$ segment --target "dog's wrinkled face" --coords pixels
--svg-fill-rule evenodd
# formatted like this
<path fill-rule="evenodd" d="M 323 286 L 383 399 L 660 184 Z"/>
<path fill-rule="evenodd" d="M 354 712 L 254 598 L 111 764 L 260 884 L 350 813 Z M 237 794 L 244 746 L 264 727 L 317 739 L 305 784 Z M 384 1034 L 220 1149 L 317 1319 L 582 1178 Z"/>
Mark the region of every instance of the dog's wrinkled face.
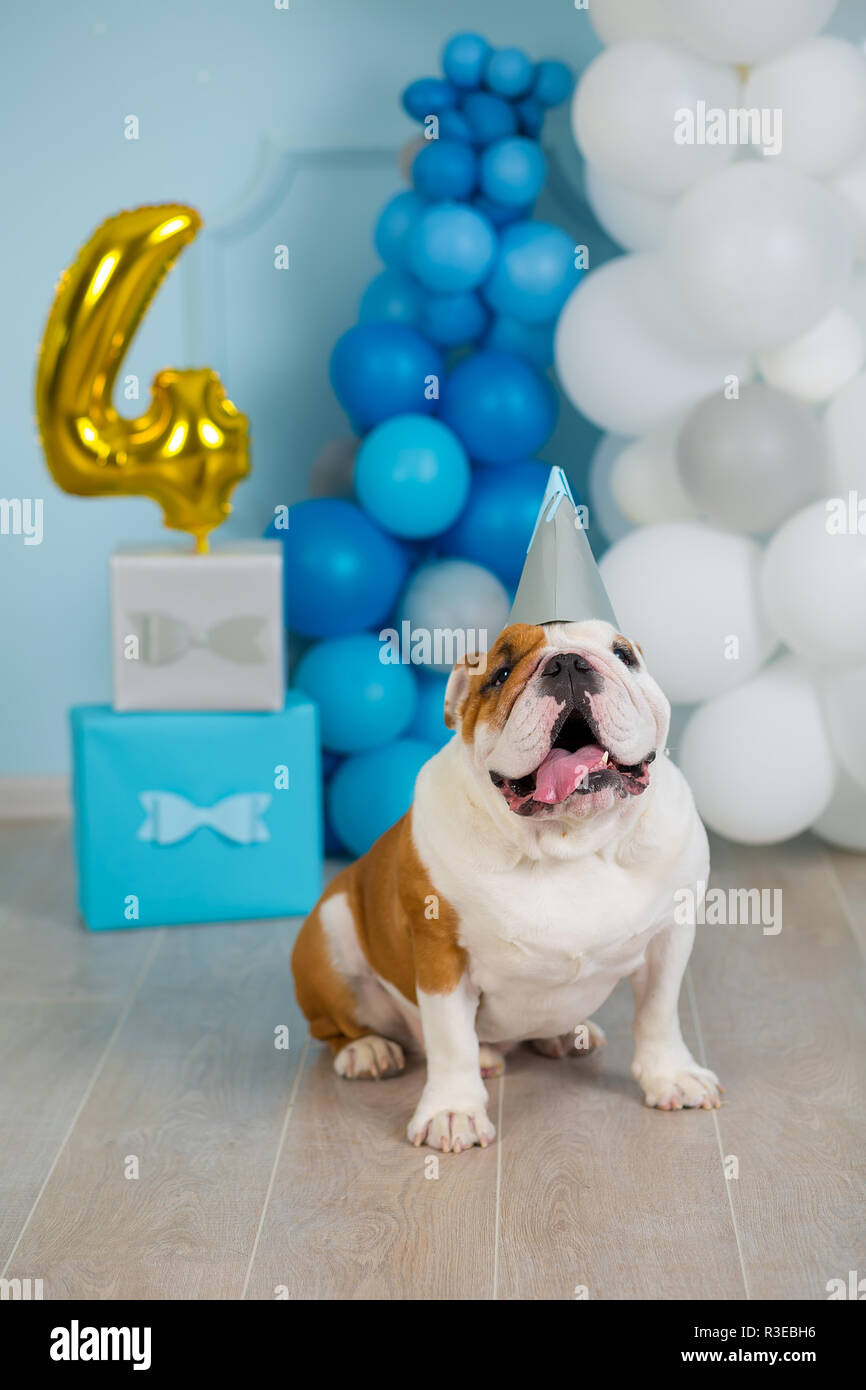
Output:
<path fill-rule="evenodd" d="M 445 704 L 446 723 L 460 732 L 476 770 L 499 792 L 510 811 L 525 818 L 585 817 L 641 794 L 649 785 L 652 762 L 667 740 L 670 705 L 646 669 L 640 650 L 606 622 L 593 620 L 579 623 L 554 623 L 541 626 L 517 624 L 505 629 L 487 654 L 484 670 L 459 662 L 448 681 Z"/>

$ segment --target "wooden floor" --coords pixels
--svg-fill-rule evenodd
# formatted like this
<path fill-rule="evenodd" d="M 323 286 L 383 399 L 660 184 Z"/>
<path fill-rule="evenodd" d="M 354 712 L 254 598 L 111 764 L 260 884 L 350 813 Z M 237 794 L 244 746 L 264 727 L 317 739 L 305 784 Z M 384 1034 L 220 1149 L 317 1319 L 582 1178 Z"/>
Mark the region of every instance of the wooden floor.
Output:
<path fill-rule="evenodd" d="M 507 1076 L 489 1087 L 498 1140 L 489 1150 L 440 1156 L 408 1146 L 403 1131 L 423 1080 L 419 1062 L 400 1078 L 378 1083 L 340 1081 L 319 1045 L 310 1045 L 292 994 L 287 960 L 297 921 L 89 934 L 76 921 L 66 824 L 0 824 L 0 1273 L 42 1279 L 45 1298 L 574 1299 L 584 1288 L 591 1299 L 826 1298 L 827 1280 L 866 1272 L 863 1209 L 866 1024 L 866 858 L 829 851 L 811 839 L 761 852 L 714 844 L 714 882 L 721 887 L 782 889 L 785 925 L 777 936 L 756 925 L 700 927 L 682 1003 L 683 1028 L 696 1055 L 719 1072 L 728 1090 L 719 1112 L 647 1111 L 630 1076 L 631 991 L 622 984 L 598 1016 L 610 1040 L 601 1057 L 557 1062 L 522 1051 L 509 1057 Z M 289 1029 L 289 1050 L 275 1048 L 275 1030 Z"/>

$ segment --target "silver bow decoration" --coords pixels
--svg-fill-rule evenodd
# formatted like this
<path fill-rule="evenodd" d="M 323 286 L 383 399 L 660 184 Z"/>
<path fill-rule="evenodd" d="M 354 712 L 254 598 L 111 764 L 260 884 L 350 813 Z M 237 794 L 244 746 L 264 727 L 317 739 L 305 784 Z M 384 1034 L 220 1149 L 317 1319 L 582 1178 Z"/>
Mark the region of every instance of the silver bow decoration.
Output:
<path fill-rule="evenodd" d="M 270 794 L 256 793 L 231 794 L 209 807 L 199 806 L 181 795 L 166 791 L 148 791 L 140 794 L 140 801 L 147 816 L 137 832 L 138 839 L 163 845 L 173 844 L 186 838 L 202 827 L 209 827 L 225 838 L 240 844 L 263 843 L 271 837 L 261 818 L 272 800 Z"/>
<path fill-rule="evenodd" d="M 208 629 L 196 630 L 188 623 L 161 612 L 137 612 L 129 615 L 137 628 L 141 646 L 141 658 L 145 663 L 161 665 L 176 661 L 192 648 L 203 648 L 239 664 L 261 664 L 267 658 L 257 642 L 267 620 L 262 617 L 236 617 L 225 620 Z"/>

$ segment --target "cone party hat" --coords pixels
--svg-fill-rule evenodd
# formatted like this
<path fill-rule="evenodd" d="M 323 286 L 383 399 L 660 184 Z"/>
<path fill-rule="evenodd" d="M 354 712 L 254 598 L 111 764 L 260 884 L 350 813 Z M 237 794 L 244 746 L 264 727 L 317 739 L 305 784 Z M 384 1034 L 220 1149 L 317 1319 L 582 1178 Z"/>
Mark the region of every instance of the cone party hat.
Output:
<path fill-rule="evenodd" d="M 553 466 L 528 550 L 522 574 L 510 616 L 510 622 L 534 624 L 601 619 L 619 626 L 584 530 L 565 473 L 558 467 Z"/>

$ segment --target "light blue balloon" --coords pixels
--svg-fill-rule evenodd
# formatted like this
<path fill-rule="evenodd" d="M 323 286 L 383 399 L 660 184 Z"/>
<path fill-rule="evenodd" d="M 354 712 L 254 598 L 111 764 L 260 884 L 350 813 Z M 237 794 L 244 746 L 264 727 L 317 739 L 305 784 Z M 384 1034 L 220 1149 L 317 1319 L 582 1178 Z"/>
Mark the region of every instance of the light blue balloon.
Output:
<path fill-rule="evenodd" d="M 455 199 L 467 199 L 475 189 L 478 175 L 478 163 L 476 154 L 469 144 L 460 139 L 439 138 L 424 145 L 415 157 L 412 166 L 412 175 L 415 186 L 422 195 L 432 200 Z"/>
<path fill-rule="evenodd" d="M 554 362 L 554 324 L 529 324 L 508 316 L 499 315 L 494 320 L 483 342 L 484 348 L 515 354 L 544 371 Z"/>
<path fill-rule="evenodd" d="M 524 95 L 531 87 L 535 76 L 535 69 L 533 63 L 522 51 L 515 48 L 505 48 L 491 54 L 486 65 L 484 78 L 485 84 L 490 90 L 508 99 Z"/>
<path fill-rule="evenodd" d="M 543 107 L 553 107 L 565 101 L 571 93 L 574 83 L 572 71 L 563 63 L 556 60 L 544 60 L 537 64 L 531 96 Z"/>
<path fill-rule="evenodd" d="M 295 677 L 295 686 L 306 693 L 318 707 L 322 744 L 325 749 L 338 753 L 352 753 L 380 746 L 400 736 L 414 717 L 417 700 L 415 676 L 409 665 L 384 662 L 379 658 L 385 649 L 376 635 L 363 633 L 324 641 L 310 648 L 299 663 Z"/>
<path fill-rule="evenodd" d="M 403 270 L 408 264 L 409 247 L 411 235 L 419 219 L 430 205 L 416 191 L 404 191 L 391 198 L 381 212 L 374 233 L 374 242 L 377 252 L 386 265 Z"/>
<path fill-rule="evenodd" d="M 356 494 L 364 509 L 388 531 L 405 538 L 432 537 L 450 526 L 463 508 L 469 492 L 470 468 L 464 448 L 452 431 L 438 420 L 420 415 L 406 414 L 384 421 L 366 436 L 357 455 L 354 474 Z"/>
<path fill-rule="evenodd" d="M 455 34 L 445 45 L 442 56 L 442 67 L 446 77 L 454 87 L 464 90 L 480 87 L 487 60 L 492 51 L 491 46 L 482 36 L 470 32 Z"/>
<path fill-rule="evenodd" d="M 444 720 L 444 702 L 448 676 L 428 673 L 422 670 L 416 676 L 418 696 L 415 715 L 407 731 L 408 737 L 416 737 L 438 749 L 453 737 L 453 731 L 446 727 Z"/>
<path fill-rule="evenodd" d="M 464 98 L 462 104 L 462 111 L 471 133 L 473 143 L 482 146 L 515 133 L 518 128 L 517 116 L 511 103 L 503 98 L 486 91 L 472 91 Z"/>
<path fill-rule="evenodd" d="M 419 326 L 424 300 L 423 291 L 410 277 L 397 270 L 387 269 L 371 281 L 361 299 L 359 317 L 361 321 L 386 322 L 396 323 L 411 327 Z"/>
<path fill-rule="evenodd" d="M 431 294 L 426 297 L 421 310 L 418 325 L 421 332 L 439 347 L 448 347 L 472 342 L 480 336 L 488 324 L 488 312 L 476 291 L 465 291 L 454 294 Z"/>
<path fill-rule="evenodd" d="M 488 303 L 496 312 L 531 324 L 552 323 L 558 316 L 566 300 L 579 283 L 583 272 L 575 266 L 575 240 L 559 227 L 541 222 L 521 221 L 501 231 L 496 261 L 482 292 Z"/>
<path fill-rule="evenodd" d="M 418 219 L 411 232 L 409 248 L 409 268 L 426 287 L 437 292 L 457 292 L 475 288 L 485 279 L 493 263 L 497 242 L 495 232 L 487 218 L 474 209 L 459 203 L 441 203 L 428 208 Z"/>
<path fill-rule="evenodd" d="M 413 798 L 415 781 L 421 768 L 436 751 L 434 746 L 414 738 L 403 738 L 382 747 L 347 758 L 330 780 L 327 795 L 328 812 L 339 840 L 354 854 L 360 856 L 408 810 Z"/>
<path fill-rule="evenodd" d="M 483 195 L 494 201 L 509 206 L 522 206 L 533 203 L 543 188 L 547 172 L 547 161 L 540 147 L 535 141 L 524 136 L 512 136 L 489 145 L 482 155 L 480 166 L 480 184 Z"/>

